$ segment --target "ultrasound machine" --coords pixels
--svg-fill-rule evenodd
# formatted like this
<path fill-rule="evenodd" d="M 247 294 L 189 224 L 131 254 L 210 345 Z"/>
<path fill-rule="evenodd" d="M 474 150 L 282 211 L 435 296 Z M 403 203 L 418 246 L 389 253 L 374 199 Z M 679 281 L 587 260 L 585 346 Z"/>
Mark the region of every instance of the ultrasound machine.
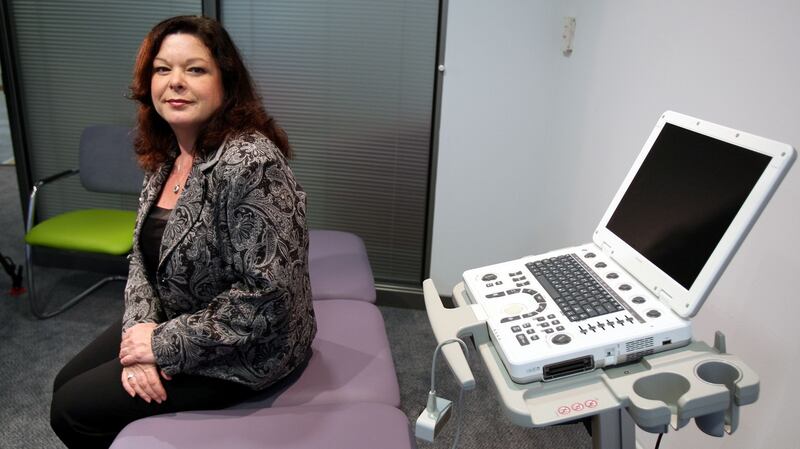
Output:
<path fill-rule="evenodd" d="M 663 113 L 592 235 L 592 242 L 468 270 L 452 293 L 457 309 L 444 309 L 431 279 L 423 284 L 428 315 L 439 343 L 471 335 L 489 371 L 508 416 L 517 424 L 536 427 L 587 417 L 618 416 L 623 408 L 642 429 L 663 433 L 668 425 L 678 429 L 693 418 L 704 432 L 719 436 L 736 431 L 739 407 L 756 401 L 760 384 L 757 375 L 740 359 L 726 352 L 724 334 L 718 333 L 713 347 L 693 340 L 691 322 L 796 157 L 791 146 L 667 110 Z M 475 383 L 458 345 L 444 345 L 441 349 L 462 386 L 471 389 Z M 602 447 L 625 446 L 617 442 Z"/>

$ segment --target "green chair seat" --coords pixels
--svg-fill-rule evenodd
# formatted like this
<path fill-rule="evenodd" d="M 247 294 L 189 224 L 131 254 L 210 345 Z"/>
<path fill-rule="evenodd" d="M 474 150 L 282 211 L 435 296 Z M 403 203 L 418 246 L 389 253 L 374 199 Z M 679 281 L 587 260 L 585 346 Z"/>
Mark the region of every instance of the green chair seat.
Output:
<path fill-rule="evenodd" d="M 66 250 L 117 255 L 127 254 L 132 248 L 136 213 L 132 211 L 105 209 L 88 209 L 64 213 L 39 223 L 30 230 L 25 237 L 26 243 L 32 246 L 40 246 Z"/>

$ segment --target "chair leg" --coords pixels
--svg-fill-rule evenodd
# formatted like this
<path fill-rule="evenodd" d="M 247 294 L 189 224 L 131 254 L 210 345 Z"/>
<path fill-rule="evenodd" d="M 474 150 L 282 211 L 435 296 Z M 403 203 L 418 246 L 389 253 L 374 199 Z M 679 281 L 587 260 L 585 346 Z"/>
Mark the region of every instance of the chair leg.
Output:
<path fill-rule="evenodd" d="M 128 277 L 124 276 L 114 275 L 103 278 L 66 302 L 54 310 L 50 311 L 38 310 L 33 271 L 32 254 L 32 247 L 26 244 L 25 259 L 27 277 L 28 295 L 31 313 L 38 319 L 47 319 L 57 315 L 65 311 L 107 283 L 113 281 L 126 281 Z"/>

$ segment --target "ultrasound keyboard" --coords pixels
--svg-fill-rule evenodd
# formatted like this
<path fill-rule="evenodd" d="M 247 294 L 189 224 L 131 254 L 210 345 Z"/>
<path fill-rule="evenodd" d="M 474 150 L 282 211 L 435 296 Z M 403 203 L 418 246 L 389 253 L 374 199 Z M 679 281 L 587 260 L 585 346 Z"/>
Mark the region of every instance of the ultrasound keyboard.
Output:
<path fill-rule="evenodd" d="M 623 310 L 619 296 L 596 274 L 589 271 L 585 264 L 575 253 L 526 263 L 525 265 L 570 321 L 579 321 Z M 614 279 L 620 278 L 618 274 L 612 272 L 607 275 Z M 604 262 L 596 262 L 600 269 L 608 265 Z M 597 256 L 593 253 L 589 253 L 584 256 L 592 259 Z M 626 287 L 624 285 L 619 288 L 630 290 L 630 286 Z"/>
<path fill-rule="evenodd" d="M 689 323 L 676 315 L 648 290 L 593 244 L 579 246 L 483 267 L 464 272 L 465 289 L 470 298 L 483 309 L 493 342 L 512 379 L 521 383 L 542 380 L 550 380 L 636 359 L 651 353 L 687 344 L 692 336 Z"/>

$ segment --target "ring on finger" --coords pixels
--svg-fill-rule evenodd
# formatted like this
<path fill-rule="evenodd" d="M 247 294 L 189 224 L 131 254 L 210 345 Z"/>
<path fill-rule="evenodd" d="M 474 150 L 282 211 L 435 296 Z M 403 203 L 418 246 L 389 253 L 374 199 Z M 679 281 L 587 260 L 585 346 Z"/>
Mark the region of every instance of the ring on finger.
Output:
<path fill-rule="evenodd" d="M 129 380 L 135 378 L 135 374 L 131 373 L 130 372 L 127 376 L 128 381 Z"/>

